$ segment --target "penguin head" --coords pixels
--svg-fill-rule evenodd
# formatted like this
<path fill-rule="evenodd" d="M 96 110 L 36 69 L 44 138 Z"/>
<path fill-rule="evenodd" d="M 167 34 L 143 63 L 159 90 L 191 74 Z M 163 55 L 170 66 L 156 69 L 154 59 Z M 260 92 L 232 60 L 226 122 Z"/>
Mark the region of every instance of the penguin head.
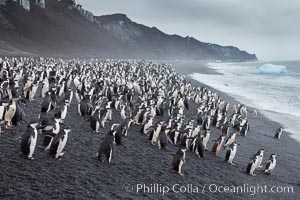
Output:
<path fill-rule="evenodd" d="M 263 155 L 265 150 L 263 149 L 261 149 L 257 152 L 257 156 L 262 156 Z"/>
<path fill-rule="evenodd" d="M 39 123 L 37 122 L 31 122 L 27 125 L 35 129 L 39 126 Z"/>
<path fill-rule="evenodd" d="M 112 130 L 110 130 L 109 133 L 113 136 L 115 136 L 117 132 L 118 131 Z"/>
<path fill-rule="evenodd" d="M 235 142 L 232 143 L 232 148 L 235 148 L 239 145 Z"/>
<path fill-rule="evenodd" d="M 161 127 L 165 122 L 164 121 L 160 121 L 159 124 Z"/>
<path fill-rule="evenodd" d="M 130 119 L 129 121 L 129 125 L 130 124 L 135 121 L 132 119 Z"/>
<path fill-rule="evenodd" d="M 67 134 L 71 131 L 73 130 L 69 128 L 64 128 L 64 132 Z"/>
<path fill-rule="evenodd" d="M 271 154 L 270 159 L 277 159 L 275 158 L 279 155 L 275 154 Z"/>
<path fill-rule="evenodd" d="M 153 120 L 154 118 L 154 116 L 148 116 L 148 120 Z"/>
<path fill-rule="evenodd" d="M 112 101 L 108 101 L 106 104 L 106 108 L 108 109 L 112 108 L 111 103 L 112 105 Z"/>
<path fill-rule="evenodd" d="M 230 135 L 233 136 L 237 135 L 237 132 L 234 132 Z"/>

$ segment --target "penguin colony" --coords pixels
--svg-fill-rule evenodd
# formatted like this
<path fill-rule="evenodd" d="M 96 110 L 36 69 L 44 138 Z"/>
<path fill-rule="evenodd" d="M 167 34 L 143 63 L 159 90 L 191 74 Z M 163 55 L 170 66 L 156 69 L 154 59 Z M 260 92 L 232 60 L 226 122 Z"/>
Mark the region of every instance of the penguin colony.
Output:
<path fill-rule="evenodd" d="M 235 104 L 230 107 L 230 103 L 226 102 L 216 93 L 203 86 L 192 86 L 183 75 L 177 74 L 170 64 L 156 62 L 136 61 L 94 60 L 84 61 L 77 59 L 67 61 L 60 59 L 5 58 L 0 60 L 0 108 L 1 126 L 7 129 L 17 127 L 19 122 L 24 122 L 28 124 L 21 138 L 21 152 L 27 159 L 33 159 L 38 138 L 43 139 L 44 150 L 57 159 L 64 155 L 64 149 L 67 144 L 68 138 L 72 136 L 71 129 L 64 125 L 74 94 L 77 104 L 78 114 L 83 118 L 82 123 L 89 123 L 91 128 L 95 133 L 106 134 L 104 138 L 99 145 L 96 156 L 101 161 L 111 163 L 113 159 L 115 146 L 123 144 L 122 137 L 135 137 L 129 133 L 132 126 L 140 126 L 140 131 L 149 141 L 149 145 L 157 146 L 159 150 L 167 150 L 168 145 L 178 146 L 178 150 L 174 156 L 171 164 L 173 169 L 182 176 L 182 166 L 186 161 L 186 151 L 190 151 L 200 158 L 204 158 L 209 151 L 207 144 L 213 141 L 212 153 L 217 156 L 220 151 L 226 150 L 226 156 L 224 162 L 233 165 L 235 156 L 238 152 L 237 138 L 245 140 L 249 130 L 249 123 L 247 117 L 247 109 L 245 105 Z M 35 95 L 41 96 L 40 113 L 36 113 L 38 120 L 27 122 L 22 106 L 26 106 L 26 102 L 35 101 Z M 247 174 L 254 176 L 255 171 L 262 168 L 264 149 L 260 149 L 256 154 L 252 155 L 246 170 Z M 263 172 L 270 175 L 276 165 L 276 154 L 271 154 Z M 191 119 L 186 118 L 186 112 L 189 112 L 190 104 L 197 104 L 197 115 Z M 280 139 L 284 128 L 280 127 L 275 133 L 275 138 Z M 217 140 L 210 141 L 211 134 L 220 135 Z M 113 115 L 119 115 L 121 120 L 114 122 Z M 111 127 L 107 127 L 108 120 L 114 123 Z M 255 119 L 258 112 L 255 110 Z M 211 131 L 212 126 L 216 132 Z"/>

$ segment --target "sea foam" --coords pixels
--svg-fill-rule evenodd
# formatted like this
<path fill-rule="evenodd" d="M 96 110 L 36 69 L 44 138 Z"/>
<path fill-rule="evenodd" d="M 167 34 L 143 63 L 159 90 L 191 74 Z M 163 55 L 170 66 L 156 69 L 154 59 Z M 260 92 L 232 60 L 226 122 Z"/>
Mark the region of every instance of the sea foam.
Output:
<path fill-rule="evenodd" d="M 299 68 L 293 66 L 300 66 L 300 62 L 295 64 L 289 62 L 282 64 L 278 62 L 275 66 L 288 66 L 289 71 L 290 72 L 283 76 L 275 76 L 268 78 L 258 73 L 258 69 L 263 66 L 264 63 L 258 62 L 254 62 L 250 63 L 211 63 L 206 66 L 214 70 L 219 74 L 204 74 L 194 73 L 190 75 L 190 77 L 221 91 L 233 97 L 237 100 L 250 107 L 258 109 L 260 113 L 270 119 L 280 123 L 284 127 L 285 131 L 292 133 L 292 136 L 300 142 L 300 136 L 299 132 L 300 126 L 299 122 L 300 118 L 300 97 L 298 94 L 300 83 L 300 79 L 298 75 L 300 75 Z"/>

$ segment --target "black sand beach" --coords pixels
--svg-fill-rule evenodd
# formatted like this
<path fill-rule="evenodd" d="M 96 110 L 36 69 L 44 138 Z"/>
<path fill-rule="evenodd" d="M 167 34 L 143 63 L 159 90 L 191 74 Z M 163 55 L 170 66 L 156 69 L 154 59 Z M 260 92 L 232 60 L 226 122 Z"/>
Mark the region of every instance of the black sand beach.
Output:
<path fill-rule="evenodd" d="M 186 161 L 182 170 L 185 176 L 179 176 L 170 169 L 170 164 L 175 153 L 179 147 L 169 144 L 166 151 L 162 151 L 151 145 L 146 136 L 140 133 L 140 126 L 135 126 L 130 129 L 127 138 L 123 138 L 123 146 L 116 146 L 113 160 L 113 164 L 100 163 L 95 156 L 102 139 L 112 124 L 119 122 L 119 114 L 114 113 L 114 120 L 108 123 L 105 129 L 101 129 L 99 133 L 93 133 L 88 122 L 83 120 L 79 115 L 77 109 L 77 103 L 74 98 L 65 121 L 66 125 L 71 126 L 73 130 L 69 136 L 64 155 L 60 161 L 51 157 L 41 148 L 42 137 L 38 136 L 38 144 L 34 154 L 35 159 L 31 161 L 25 159 L 20 156 L 20 139 L 14 140 L 23 133 L 26 125 L 23 123 L 17 128 L 5 131 L 0 137 L 0 199 L 112 199 L 241 199 L 300 199 L 300 159 L 299 155 L 300 149 L 300 144 L 287 134 L 283 135 L 280 141 L 273 139 L 274 131 L 281 125 L 260 115 L 255 119 L 249 115 L 250 131 L 246 137 L 237 136 L 238 148 L 237 154 L 234 160 L 236 164 L 232 166 L 224 163 L 225 151 L 223 151 L 216 157 L 209 151 L 204 154 L 205 159 L 199 158 L 194 154 L 187 152 Z M 257 152 L 261 147 L 266 150 L 263 162 L 265 164 L 269 156 L 273 153 L 278 154 L 277 165 L 271 176 L 258 172 L 256 177 L 249 176 L 245 172 L 247 164 L 251 155 Z M 38 118 L 40 98 L 36 94 L 36 99 L 24 107 L 26 113 L 25 120 L 30 121 Z M 208 68 L 188 63 L 174 66 L 179 73 L 187 75 L 194 72 L 207 73 Z M 162 192 L 153 190 L 149 192 L 142 190 L 137 191 L 137 184 L 144 184 L 149 187 L 157 185 L 160 189 L 166 185 L 171 190 L 163 196 Z M 219 191 L 215 191 L 215 186 L 239 186 L 248 188 L 248 191 L 238 193 Z M 207 147 L 211 150 L 213 141 L 220 135 L 219 130 L 214 129 Z M 195 118 L 197 110 L 196 104 L 192 104 L 186 117 Z M 275 185 L 274 192 L 267 193 L 249 188 L 258 186 L 267 187 L 267 191 Z M 236 102 L 236 100 L 219 91 L 222 98 L 230 102 Z M 187 189 L 192 185 L 201 187 L 200 191 L 191 191 Z M 286 186 L 294 188 L 288 193 L 287 189 L 283 190 Z M 182 192 L 178 192 L 179 186 L 183 186 Z M 189 79 L 194 84 L 199 84 L 199 82 Z M 175 187 L 175 192 L 171 188 L 176 184 L 180 184 Z M 275 188 L 279 188 L 280 193 L 276 192 Z"/>

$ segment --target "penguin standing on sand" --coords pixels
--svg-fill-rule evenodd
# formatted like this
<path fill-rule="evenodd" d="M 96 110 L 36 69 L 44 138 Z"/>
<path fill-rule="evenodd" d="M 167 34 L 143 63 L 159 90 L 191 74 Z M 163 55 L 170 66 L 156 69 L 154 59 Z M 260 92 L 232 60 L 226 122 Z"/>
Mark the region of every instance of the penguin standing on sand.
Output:
<path fill-rule="evenodd" d="M 179 121 L 175 121 L 175 122 L 168 135 L 169 135 L 170 139 L 172 142 L 172 143 L 176 145 L 179 139 L 180 133 L 183 131 L 181 131 L 183 124 L 182 126 L 183 120 L 183 119 L 182 117 Z"/>
<path fill-rule="evenodd" d="M 276 154 L 272 154 L 269 159 L 265 168 L 264 172 L 269 175 L 271 174 L 271 173 L 274 169 L 276 165 L 276 159 L 277 155 Z"/>
<path fill-rule="evenodd" d="M 6 128 L 11 127 L 12 123 L 12 120 L 15 114 L 17 109 L 16 106 L 16 101 L 17 100 L 13 99 L 11 104 L 9 105 L 8 106 L 4 116 L 4 119 L 6 124 Z"/>
<path fill-rule="evenodd" d="M 64 101 L 60 106 L 56 108 L 55 115 L 54 114 L 55 118 L 56 118 L 60 119 L 60 123 L 62 123 L 63 124 L 65 120 L 67 114 L 68 104 L 66 103 L 69 103 Z"/>
<path fill-rule="evenodd" d="M 227 136 L 228 136 L 230 127 L 229 121 L 228 123 L 223 124 L 222 128 L 221 126 L 221 131 L 222 135 Z"/>
<path fill-rule="evenodd" d="M 51 104 L 51 109 L 55 109 L 57 105 L 57 98 L 58 100 L 56 92 L 57 87 L 56 89 L 56 87 L 52 87 L 49 91 L 50 92 Z"/>
<path fill-rule="evenodd" d="M 55 120 L 55 124 L 53 125 L 52 130 L 48 131 L 45 131 L 44 136 L 44 138 L 43 143 L 45 147 L 46 145 L 45 151 L 49 150 L 51 146 L 51 142 L 52 143 L 54 138 L 60 131 L 60 119 L 53 119 Z"/>
<path fill-rule="evenodd" d="M 24 111 L 21 106 L 21 102 L 25 103 L 23 102 L 26 102 L 22 99 L 18 99 L 16 102 L 16 108 L 15 115 L 14 113 L 12 120 L 11 118 L 12 125 L 16 126 L 19 124 L 17 123 L 23 120 L 24 121 L 23 119 Z"/>
<path fill-rule="evenodd" d="M 279 140 L 281 137 L 283 130 L 283 128 L 281 127 L 277 129 L 275 133 L 274 137 Z"/>
<path fill-rule="evenodd" d="M 37 91 L 38 85 L 35 80 L 33 84 L 32 82 L 32 84 L 29 91 L 28 98 L 30 102 L 34 99 L 33 98 L 35 95 Z"/>
<path fill-rule="evenodd" d="M 68 107 L 70 107 L 73 97 L 73 92 L 70 88 L 68 89 L 67 90 L 64 94 L 64 97 L 67 103 Z"/>
<path fill-rule="evenodd" d="M 226 163 L 233 165 L 233 160 L 236 154 L 237 148 L 237 144 L 238 143 L 234 142 L 230 145 L 230 149 L 227 150 L 225 160 Z"/>
<path fill-rule="evenodd" d="M 256 164 L 256 169 L 264 167 L 260 164 L 262 164 L 264 153 L 264 149 L 260 149 L 255 155 L 256 156 L 258 156 L 257 165 Z"/>
<path fill-rule="evenodd" d="M 49 112 L 51 108 L 51 105 L 53 104 L 53 105 L 54 107 L 54 103 L 53 103 L 52 104 L 51 98 L 51 95 L 50 97 L 51 93 L 50 92 L 46 92 L 41 104 L 41 111 L 44 112 Z"/>
<path fill-rule="evenodd" d="M 104 108 L 106 108 L 108 113 L 107 118 L 107 119 L 112 120 L 112 101 L 110 101 L 106 103 L 106 107 Z"/>
<path fill-rule="evenodd" d="M 78 110 L 80 115 L 84 117 L 87 117 L 91 115 L 93 108 L 93 106 L 91 104 L 89 97 L 90 97 L 89 95 L 85 95 L 78 106 Z"/>
<path fill-rule="evenodd" d="M 197 125 L 192 132 L 192 133 L 191 137 L 195 137 L 199 135 L 200 135 L 201 129 L 201 125 Z"/>
<path fill-rule="evenodd" d="M 198 125 L 200 125 L 202 128 L 203 122 L 202 114 L 198 114 L 196 121 Z"/>
<path fill-rule="evenodd" d="M 159 122 L 155 128 L 154 127 L 153 134 L 150 133 L 150 135 L 149 139 L 151 140 L 151 144 L 153 145 L 157 142 L 159 138 L 159 134 L 161 131 L 162 126 L 164 122 Z"/>
<path fill-rule="evenodd" d="M 44 111 L 43 111 L 39 114 L 38 118 L 39 122 L 41 125 L 45 125 L 46 126 L 51 125 L 50 120 L 48 116 L 48 113 Z"/>
<path fill-rule="evenodd" d="M 208 129 L 206 131 L 205 129 L 204 135 L 202 137 L 202 143 L 204 147 L 205 152 L 207 149 L 208 151 L 207 144 L 210 138 L 211 131 Z"/>
<path fill-rule="evenodd" d="M 108 109 L 104 108 L 105 109 L 101 109 L 100 112 L 100 123 L 103 129 L 104 127 L 105 129 L 105 123 L 106 123 L 109 116 L 109 112 Z"/>
<path fill-rule="evenodd" d="M 79 103 L 83 100 L 83 96 L 82 93 L 78 88 L 75 93 L 75 97 L 76 99 L 78 104 L 81 104 Z M 79 105 L 78 106 L 79 108 Z"/>
<path fill-rule="evenodd" d="M 143 115 L 142 114 L 144 110 L 143 111 L 142 106 L 138 107 L 134 112 L 134 116 L 133 114 L 134 117 L 133 117 L 135 124 L 140 124 L 143 122 L 141 122 L 143 118 Z"/>
<path fill-rule="evenodd" d="M 204 154 L 203 155 L 204 151 L 203 138 L 203 136 L 198 135 L 193 139 L 191 147 L 192 152 L 196 153 L 197 156 L 203 158 Z"/>
<path fill-rule="evenodd" d="M 42 98 L 44 98 L 46 94 L 49 89 L 49 82 L 47 78 L 45 78 L 41 84 L 42 84 L 42 87 L 40 92 L 42 92 L 40 94 Z"/>
<path fill-rule="evenodd" d="M 255 174 L 254 173 L 254 172 L 256 168 L 256 167 L 258 164 L 258 157 L 260 156 L 255 155 L 250 161 L 247 166 L 247 167 L 246 171 L 248 175 L 255 176 L 257 175 Z"/>
<path fill-rule="evenodd" d="M 71 130 L 72 129 L 68 129 L 64 128 L 66 129 L 60 130 L 58 134 L 54 136 L 52 143 L 51 141 L 50 151 L 50 155 L 52 155 L 56 157 L 54 158 L 58 158 L 64 155 L 63 149 L 64 149 L 68 139 L 68 135 Z"/>
<path fill-rule="evenodd" d="M 34 122 L 32 122 L 28 124 L 24 134 L 23 134 L 21 142 L 21 150 L 23 154 L 23 155 L 27 156 L 28 159 L 33 159 L 33 155 L 36 145 L 38 132 L 37 129 L 38 123 Z"/>
<path fill-rule="evenodd" d="M 109 164 L 110 163 L 112 162 L 112 158 L 114 149 L 113 143 L 114 144 L 115 139 L 115 135 L 117 132 L 113 130 L 110 130 L 105 137 L 103 141 L 100 145 L 99 149 L 96 156 L 98 157 L 101 162 L 105 162 L 104 161 L 102 158 L 103 155 L 105 155 Z"/>
<path fill-rule="evenodd" d="M 253 118 L 257 118 L 258 112 L 255 108 L 253 111 Z"/>
<path fill-rule="evenodd" d="M 126 125 L 124 121 L 122 122 L 124 123 L 117 124 L 113 124 L 111 128 L 112 131 L 116 131 L 115 138 L 115 143 L 118 145 L 122 145 L 122 137 L 124 130 L 125 132 L 125 127 Z"/>
<path fill-rule="evenodd" d="M 249 128 L 249 122 L 248 121 L 240 127 L 240 133 L 242 136 L 246 136 L 248 132 Z"/>
<path fill-rule="evenodd" d="M 149 116 L 144 124 L 142 128 L 142 132 L 145 134 L 147 134 L 148 130 L 153 124 L 153 117 L 151 116 Z"/>
<path fill-rule="evenodd" d="M 5 113 L 7 109 L 6 105 L 0 101 L 0 121 L 4 120 Z M 0 94 L 0 100 L 1 98 L 1 92 Z"/>
<path fill-rule="evenodd" d="M 32 81 L 31 80 L 27 80 L 27 82 L 24 78 L 25 84 L 24 82 L 23 95 L 26 99 L 29 99 L 29 94 L 32 87 Z"/>
<path fill-rule="evenodd" d="M 121 117 L 122 120 L 127 119 L 125 118 L 129 117 L 129 115 L 127 111 L 127 106 L 126 105 L 122 105 L 122 108 L 120 113 Z"/>
<path fill-rule="evenodd" d="M 90 121 L 90 125 L 93 131 L 95 132 L 99 132 L 100 122 L 100 111 L 101 110 L 97 109 L 96 110 L 93 114 Z"/>
<path fill-rule="evenodd" d="M 158 148 L 162 150 L 166 150 L 166 147 L 168 143 L 168 137 L 166 133 L 166 125 L 163 125 L 159 134 L 158 143 Z"/>
<path fill-rule="evenodd" d="M 220 136 L 215 142 L 212 148 L 212 152 L 216 153 L 215 154 L 215 155 L 219 155 L 218 154 L 222 147 L 225 139 L 225 136 Z"/>
<path fill-rule="evenodd" d="M 224 144 L 224 149 L 225 149 L 235 142 L 235 139 L 237 134 L 238 133 L 235 132 L 231 133 L 231 134 L 226 140 Z"/>
<path fill-rule="evenodd" d="M 186 148 L 180 148 L 176 153 L 174 156 L 172 163 L 172 169 L 176 171 L 179 175 L 183 176 L 184 174 L 182 172 L 182 167 L 185 162 L 186 152 Z"/>
<path fill-rule="evenodd" d="M 206 130 L 210 129 L 211 121 L 212 116 L 211 118 L 211 116 L 207 116 L 203 122 L 203 129 Z"/>
<path fill-rule="evenodd" d="M 134 121 L 135 120 L 131 119 L 128 118 L 124 120 L 120 123 L 124 123 L 125 125 L 123 131 L 123 136 L 127 137 L 128 136 L 128 132 L 131 126 L 134 122 Z"/>

